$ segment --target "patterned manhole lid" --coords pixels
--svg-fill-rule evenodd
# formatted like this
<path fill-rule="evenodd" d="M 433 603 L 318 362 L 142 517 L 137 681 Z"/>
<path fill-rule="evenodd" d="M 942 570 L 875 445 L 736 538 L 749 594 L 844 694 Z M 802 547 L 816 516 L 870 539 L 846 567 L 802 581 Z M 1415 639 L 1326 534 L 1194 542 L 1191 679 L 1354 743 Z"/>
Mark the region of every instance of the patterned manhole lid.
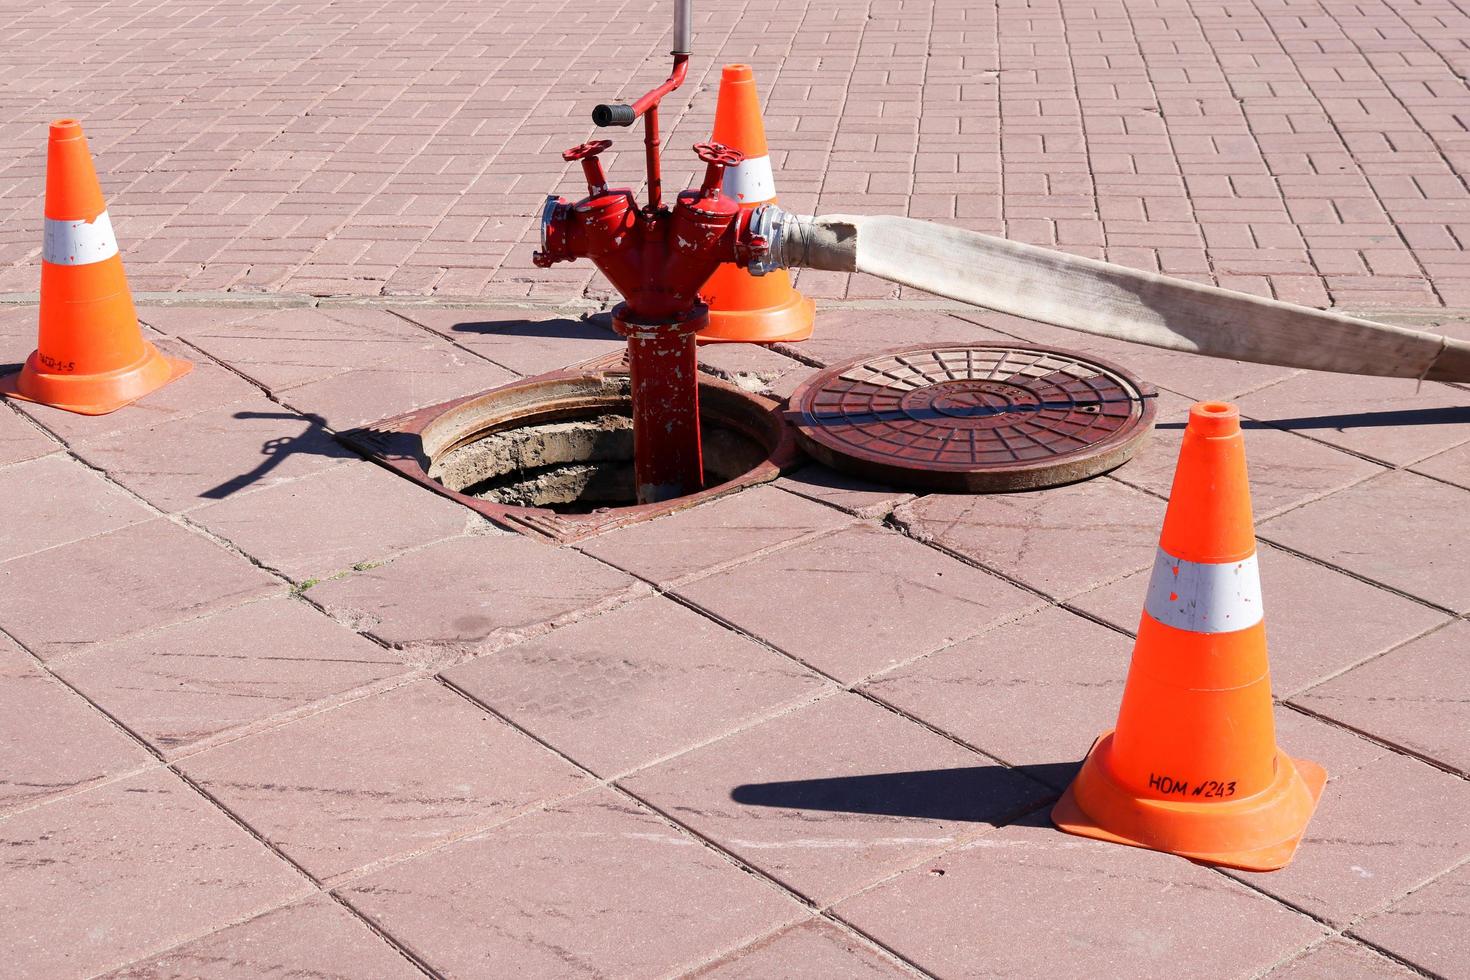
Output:
<path fill-rule="evenodd" d="M 1111 469 L 1126 461 L 1153 427 L 1156 390 L 1105 361 L 1043 346 L 956 343 L 899 349 L 831 367 L 808 380 L 789 400 L 800 443 L 810 453 L 833 468 L 896 485 L 957 492 L 988 492 L 1032 489 L 1076 481 Z"/>

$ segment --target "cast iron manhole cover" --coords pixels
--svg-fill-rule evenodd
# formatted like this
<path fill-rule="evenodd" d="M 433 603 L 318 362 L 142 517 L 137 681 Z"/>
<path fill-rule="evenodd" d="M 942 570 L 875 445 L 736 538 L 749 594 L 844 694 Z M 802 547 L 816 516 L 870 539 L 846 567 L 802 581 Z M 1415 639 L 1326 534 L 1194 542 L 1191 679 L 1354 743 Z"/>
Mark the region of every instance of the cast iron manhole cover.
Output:
<path fill-rule="evenodd" d="M 833 468 L 896 485 L 960 492 L 987 492 L 1032 489 L 1075 481 L 1114 468 L 1128 459 L 1153 427 L 1156 391 L 1111 363 L 1043 346 L 957 343 L 895 350 L 832 367 L 814 376 L 792 395 L 790 403 L 802 448 Z"/>

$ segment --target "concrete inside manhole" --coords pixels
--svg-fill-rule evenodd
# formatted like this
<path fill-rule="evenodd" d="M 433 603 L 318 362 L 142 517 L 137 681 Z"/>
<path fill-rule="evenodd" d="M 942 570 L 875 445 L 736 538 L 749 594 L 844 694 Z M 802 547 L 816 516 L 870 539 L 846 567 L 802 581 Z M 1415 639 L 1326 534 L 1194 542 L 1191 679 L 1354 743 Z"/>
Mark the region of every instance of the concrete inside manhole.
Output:
<path fill-rule="evenodd" d="M 568 543 L 616 527 L 656 517 L 772 480 L 803 460 L 779 402 L 706 375 L 699 380 L 706 486 L 694 494 L 650 504 L 637 504 L 633 494 L 630 378 L 625 369 L 591 367 L 547 374 L 398 416 L 340 436 L 343 440 L 376 461 L 510 529 Z"/>
<path fill-rule="evenodd" d="M 626 412 L 591 408 L 578 415 L 539 423 L 510 425 L 492 429 L 433 458 L 427 475 L 448 489 L 499 505 L 548 508 L 559 513 L 585 513 L 603 508 L 632 506 L 637 503 L 634 483 L 632 419 Z M 716 422 L 702 426 L 706 486 L 721 484 L 757 467 L 767 456 L 767 449 L 751 437 Z"/>

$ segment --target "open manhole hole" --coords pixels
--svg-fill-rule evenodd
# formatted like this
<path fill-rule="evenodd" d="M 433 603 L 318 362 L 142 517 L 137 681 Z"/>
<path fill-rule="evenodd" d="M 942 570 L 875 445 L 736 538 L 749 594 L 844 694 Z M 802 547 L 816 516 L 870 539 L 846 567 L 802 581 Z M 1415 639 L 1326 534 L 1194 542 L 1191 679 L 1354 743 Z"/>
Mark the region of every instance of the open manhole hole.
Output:
<path fill-rule="evenodd" d="M 836 365 L 810 378 L 789 400 L 801 446 L 822 462 L 853 474 L 902 487 L 976 493 L 1037 489 L 1080 480 L 1125 463 L 1152 429 L 1157 390 L 1106 361 L 1046 346 L 955 343 L 898 349 Z"/>
<path fill-rule="evenodd" d="M 705 490 L 656 504 L 636 505 L 629 375 L 614 362 L 582 369 L 554 372 L 389 419 L 342 435 L 343 440 L 372 459 L 510 529 L 539 534 L 563 542 L 668 513 L 771 480 L 795 466 L 800 456 L 790 429 L 781 418 L 778 403 L 709 376 L 700 378 Z"/>

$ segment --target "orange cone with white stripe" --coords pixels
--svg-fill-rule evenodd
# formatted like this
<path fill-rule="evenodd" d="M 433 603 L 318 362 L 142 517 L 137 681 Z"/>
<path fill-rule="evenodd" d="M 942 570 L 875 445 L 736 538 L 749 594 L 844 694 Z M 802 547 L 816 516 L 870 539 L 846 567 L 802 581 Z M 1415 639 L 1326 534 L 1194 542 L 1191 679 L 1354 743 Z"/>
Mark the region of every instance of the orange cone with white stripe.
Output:
<path fill-rule="evenodd" d="M 44 242 L 41 278 L 38 345 L 19 373 L 0 378 L 0 394 L 87 415 L 103 415 L 125 406 L 190 371 L 191 363 L 165 356 L 143 338 L 99 184 L 80 124 L 67 118 L 51 123 L 48 152 Z"/>
<path fill-rule="evenodd" d="M 814 322 L 814 303 L 794 289 L 786 270 L 775 270 L 757 278 L 735 264 L 722 264 L 701 290 L 701 299 L 710 307 L 710 325 L 698 334 L 699 340 L 764 343 L 801 341 L 811 336 Z M 743 152 L 743 162 L 725 169 L 722 191 L 747 210 L 776 201 L 774 179 L 752 69 L 746 64 L 725 65 L 719 91 L 712 140 Z"/>
<path fill-rule="evenodd" d="M 1320 796 L 1327 776 L 1318 764 L 1290 758 L 1276 745 L 1265 633 L 1243 443 L 1236 406 L 1223 403 L 1199 403 L 1191 409 L 1116 727 L 1096 740 L 1076 779 L 1053 809 L 1052 820 L 1062 831 L 1177 854 L 1199 862 L 1260 871 L 1277 870 L 1291 861 Z"/>

